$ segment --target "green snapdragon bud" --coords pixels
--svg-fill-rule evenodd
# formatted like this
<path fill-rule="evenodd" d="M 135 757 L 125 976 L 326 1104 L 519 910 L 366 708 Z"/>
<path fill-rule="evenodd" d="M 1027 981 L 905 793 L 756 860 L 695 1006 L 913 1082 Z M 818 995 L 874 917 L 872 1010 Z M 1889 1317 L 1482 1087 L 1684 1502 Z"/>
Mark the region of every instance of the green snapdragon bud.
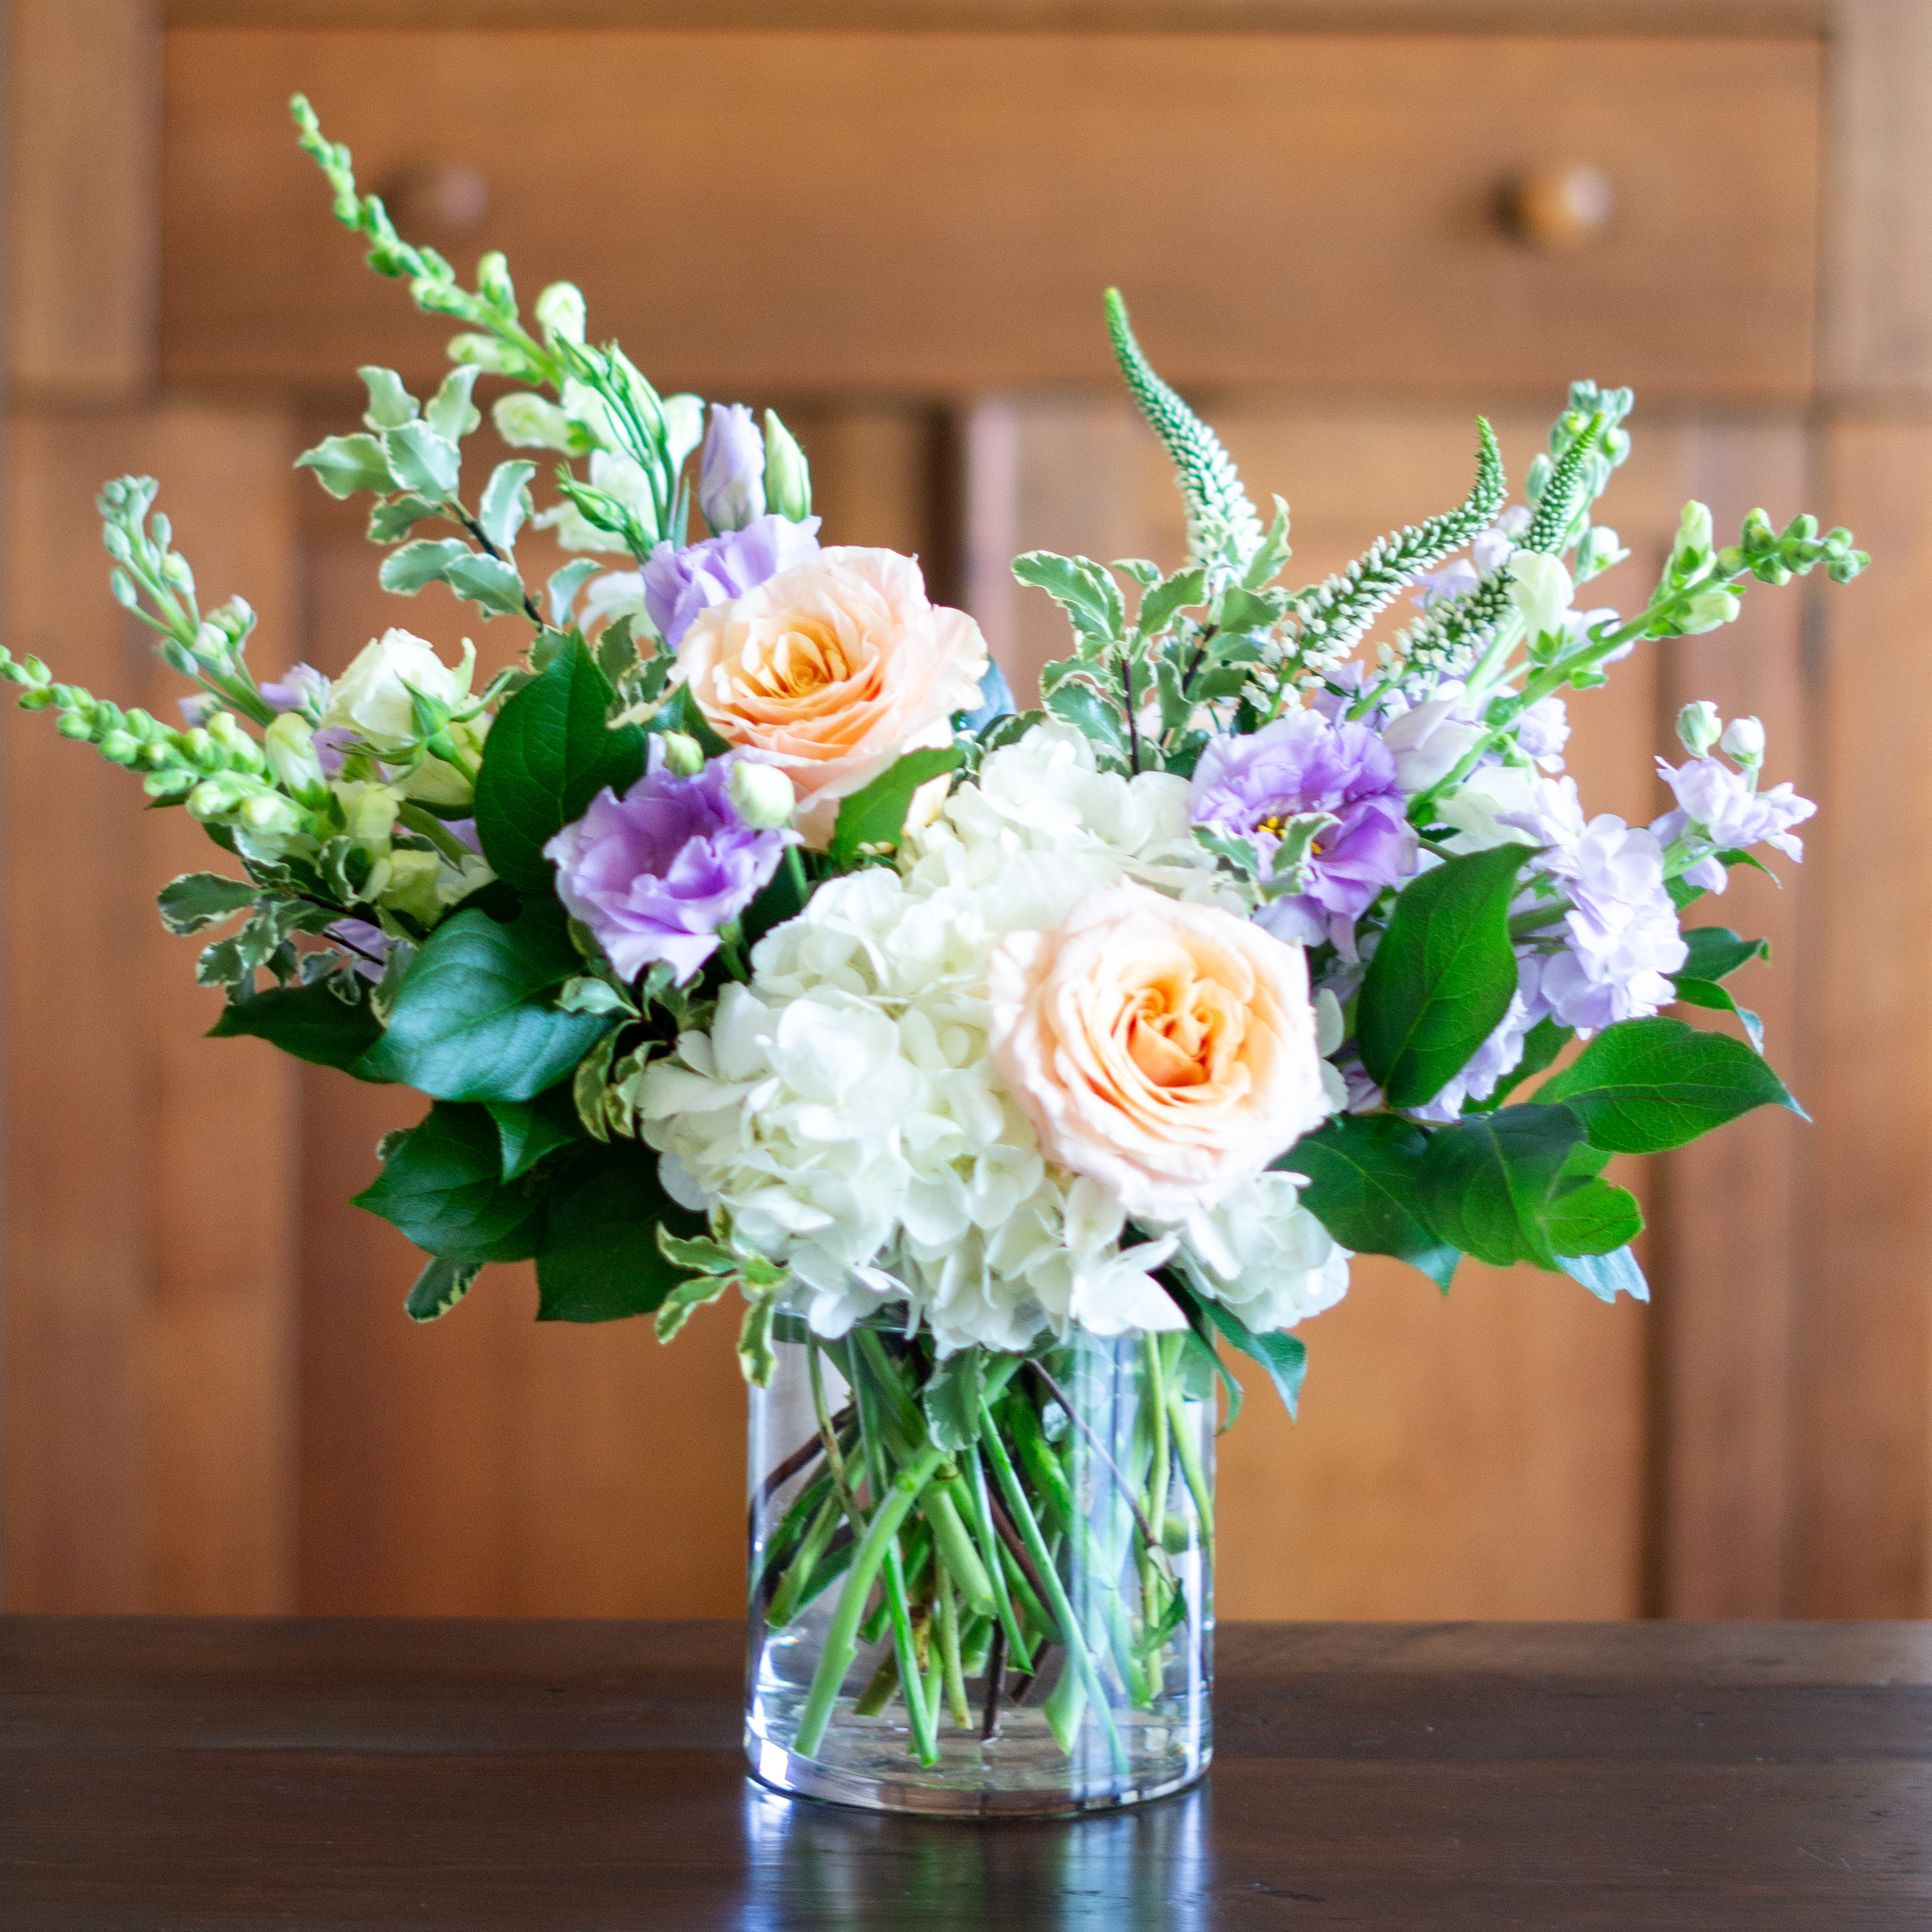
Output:
<path fill-rule="evenodd" d="M 314 732 L 298 713 L 289 712 L 279 715 L 266 729 L 266 752 L 268 764 L 283 786 L 291 794 L 308 802 L 319 802 L 326 792 L 326 781 L 314 746 Z"/>
<path fill-rule="evenodd" d="M 1686 704 L 1679 712 L 1676 728 L 1679 740 L 1693 758 L 1702 758 L 1708 755 L 1712 746 L 1718 742 L 1725 727 L 1717 706 L 1709 701 L 1702 700 Z"/>
<path fill-rule="evenodd" d="M 1725 586 L 1703 590 L 1692 598 L 1681 624 L 1682 634 L 1697 634 L 1717 628 L 1736 620 L 1742 605 L 1737 594 Z"/>
<path fill-rule="evenodd" d="M 1706 505 L 1694 500 L 1684 505 L 1672 551 L 1672 564 L 1682 574 L 1690 574 L 1708 558 L 1713 548 L 1713 526 L 1711 512 Z"/>
<path fill-rule="evenodd" d="M 581 292 L 572 283 L 560 281 L 550 285 L 540 293 L 534 306 L 534 315 L 548 341 L 554 345 L 560 339 L 580 345 L 585 340 L 586 306 Z"/>

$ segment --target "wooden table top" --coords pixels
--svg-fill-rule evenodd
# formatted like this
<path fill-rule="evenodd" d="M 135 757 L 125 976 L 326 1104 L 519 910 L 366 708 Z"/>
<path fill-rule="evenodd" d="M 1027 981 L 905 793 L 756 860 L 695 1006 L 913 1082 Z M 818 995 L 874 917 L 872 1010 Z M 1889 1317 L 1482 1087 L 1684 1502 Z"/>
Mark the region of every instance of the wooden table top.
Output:
<path fill-rule="evenodd" d="M 1216 1762 L 1206 1786 L 1142 1810 L 1066 1822 L 968 1824 L 891 1819 L 779 1798 L 747 1780 L 739 1754 L 741 1630 L 728 1624 L 39 1618 L 0 1618 L 0 1925 L 27 1932 L 226 1932 L 232 1928 L 460 1928 L 460 1932 L 752 1932 L 817 1928 L 1400 1928 L 1400 1932 L 1634 1928 L 1810 1932 L 1932 1927 L 1932 1624 L 1232 1625 L 1219 1633 Z"/>

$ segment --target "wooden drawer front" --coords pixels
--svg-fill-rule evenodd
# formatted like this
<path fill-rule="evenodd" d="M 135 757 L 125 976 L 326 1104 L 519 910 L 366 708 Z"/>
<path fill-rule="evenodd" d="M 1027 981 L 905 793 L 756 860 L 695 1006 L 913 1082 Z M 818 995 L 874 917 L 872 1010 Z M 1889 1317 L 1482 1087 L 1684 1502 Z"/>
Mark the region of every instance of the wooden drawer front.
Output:
<path fill-rule="evenodd" d="M 1118 281 L 1168 373 L 1188 385 L 1540 394 L 1582 373 L 1660 394 L 1748 398 L 1801 396 L 1810 384 L 1819 68 L 1812 42 L 1160 35 L 293 32 L 179 28 L 168 34 L 163 329 L 166 374 L 179 381 L 339 388 L 352 364 L 376 361 L 427 375 L 448 331 L 363 270 L 289 134 L 284 103 L 300 87 L 373 184 L 423 164 L 467 163 L 488 178 L 488 214 L 467 236 L 428 236 L 466 267 L 483 245 L 506 248 L 526 295 L 566 273 L 584 286 L 598 334 L 619 334 L 658 382 L 730 393 L 890 390 L 921 394 L 1102 379 L 1108 369 L 1099 292 Z M 1570 254 L 1543 254 L 1502 233 L 1492 213 L 1498 184 L 1526 164 L 1584 162 L 1610 177 L 1617 201 L 1608 230 Z"/>

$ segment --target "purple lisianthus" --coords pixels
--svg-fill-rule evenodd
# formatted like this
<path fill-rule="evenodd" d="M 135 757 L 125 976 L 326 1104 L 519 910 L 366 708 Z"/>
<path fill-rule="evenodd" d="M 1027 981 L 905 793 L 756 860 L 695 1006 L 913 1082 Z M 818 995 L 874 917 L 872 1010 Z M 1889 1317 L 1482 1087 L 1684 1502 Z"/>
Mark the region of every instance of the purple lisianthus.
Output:
<path fill-rule="evenodd" d="M 558 895 L 568 910 L 592 931 L 620 976 L 634 980 L 655 961 L 668 962 L 681 982 L 693 977 L 719 945 L 718 930 L 742 913 L 775 872 L 792 832 L 754 829 L 746 823 L 728 797 L 731 758 L 713 759 L 690 777 L 665 769 L 661 740 L 652 737 L 650 770 L 620 798 L 608 787 L 598 794 L 584 816 L 555 835 L 544 851 L 556 864 Z"/>
<path fill-rule="evenodd" d="M 326 936 L 338 942 L 354 956 L 353 970 L 371 982 L 380 982 L 394 940 L 380 927 L 368 921 L 352 918 L 336 921 L 326 929 Z"/>
<path fill-rule="evenodd" d="M 739 530 L 728 532 L 679 550 L 666 542 L 656 546 L 641 572 L 646 610 L 668 644 L 675 650 L 699 612 L 711 605 L 736 599 L 782 572 L 809 561 L 818 554 L 817 516 L 796 523 L 775 514 L 764 514 Z"/>
<path fill-rule="evenodd" d="M 698 493 L 700 509 L 714 532 L 736 532 L 746 527 L 766 514 L 764 478 L 766 458 L 764 440 L 748 406 L 712 404 L 710 408 L 710 422 L 701 454 Z"/>
<path fill-rule="evenodd" d="M 1352 950 L 1354 924 L 1384 889 L 1398 882 L 1412 868 L 1414 844 L 1391 753 L 1376 732 L 1360 723 L 1332 724 L 1311 710 L 1283 718 L 1252 735 L 1219 736 L 1208 745 L 1196 770 L 1190 800 L 1193 822 L 1252 842 L 1264 864 L 1271 864 L 1285 820 L 1310 812 L 1331 814 L 1340 822 L 1322 832 L 1311 854 L 1306 891 L 1274 902 L 1258 915 L 1258 922 L 1280 938 L 1312 943 L 1329 938 L 1346 952 Z"/>
<path fill-rule="evenodd" d="M 330 690 L 330 680 L 323 674 L 303 662 L 291 666 L 281 680 L 263 684 L 260 687 L 261 697 L 278 713 L 302 710 L 313 700 L 319 708 L 326 702 Z"/>

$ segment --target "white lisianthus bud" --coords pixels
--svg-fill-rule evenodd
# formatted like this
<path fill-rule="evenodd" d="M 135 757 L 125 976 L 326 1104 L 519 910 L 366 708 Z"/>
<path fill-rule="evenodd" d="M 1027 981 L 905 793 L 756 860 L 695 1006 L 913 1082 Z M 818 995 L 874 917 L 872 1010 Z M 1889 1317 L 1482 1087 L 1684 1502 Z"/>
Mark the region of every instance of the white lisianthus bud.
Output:
<path fill-rule="evenodd" d="M 667 730 L 659 735 L 666 768 L 679 776 L 691 776 L 701 770 L 706 760 L 702 748 L 694 739 L 681 733 Z"/>
<path fill-rule="evenodd" d="M 283 786 L 291 794 L 305 799 L 319 793 L 325 785 L 325 776 L 314 747 L 314 733 L 298 713 L 290 712 L 280 714 L 269 724 L 266 733 L 266 752 L 270 766 Z"/>
<path fill-rule="evenodd" d="M 789 828 L 796 802 L 796 791 L 788 775 L 775 766 L 738 758 L 733 762 L 728 782 L 728 794 L 732 804 L 748 824 L 761 831 Z"/>
<path fill-rule="evenodd" d="M 673 476 L 679 473 L 691 452 L 698 448 L 704 435 L 705 405 L 700 398 L 686 392 L 662 398 L 662 407 L 666 425 L 665 461 Z"/>
<path fill-rule="evenodd" d="M 1574 586 L 1569 572 L 1559 559 L 1535 552 L 1520 550 L 1510 559 L 1510 598 L 1523 616 L 1526 633 L 1532 640 L 1546 633 L 1563 634 L 1564 620 L 1574 600 Z"/>
<path fill-rule="evenodd" d="M 1711 702 L 1700 700 L 1685 705 L 1681 710 L 1676 724 L 1677 735 L 1687 751 L 1694 758 L 1704 758 L 1718 741 L 1724 728 L 1718 709 Z"/>
<path fill-rule="evenodd" d="M 808 465 L 800 446 L 775 412 L 767 408 L 764 419 L 765 463 L 764 485 L 766 507 L 770 512 L 796 523 L 811 515 L 812 496 Z"/>
<path fill-rule="evenodd" d="M 1753 767 L 1762 763 L 1766 749 L 1766 732 L 1760 720 L 1754 716 L 1736 719 L 1725 729 L 1719 742 L 1720 747 L 1741 766 Z"/>
<path fill-rule="evenodd" d="M 548 340 L 552 343 L 560 338 L 580 344 L 585 339 L 586 308 L 582 293 L 573 284 L 560 281 L 548 286 L 538 296 L 534 305 L 534 314 Z"/>
<path fill-rule="evenodd" d="M 1713 545 L 1713 525 L 1711 512 L 1707 506 L 1694 500 L 1686 504 L 1681 514 L 1679 530 L 1673 546 L 1672 560 L 1678 566 L 1697 566 L 1709 556 Z"/>

